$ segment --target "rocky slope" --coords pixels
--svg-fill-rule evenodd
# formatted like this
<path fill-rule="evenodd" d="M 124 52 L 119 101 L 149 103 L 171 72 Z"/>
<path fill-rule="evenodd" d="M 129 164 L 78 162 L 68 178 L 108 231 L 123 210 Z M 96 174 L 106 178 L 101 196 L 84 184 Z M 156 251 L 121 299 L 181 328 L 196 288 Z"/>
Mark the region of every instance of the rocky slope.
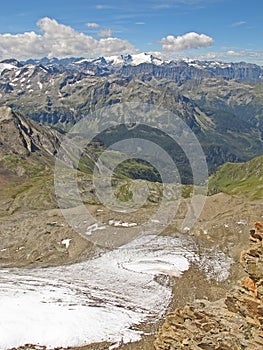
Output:
<path fill-rule="evenodd" d="M 1 155 L 9 155 L 28 156 L 34 152 L 41 151 L 52 156 L 56 153 L 59 143 L 58 133 L 53 129 L 46 127 L 42 127 L 38 124 L 26 118 L 19 113 L 16 112 L 7 106 L 2 106 L 0 109 L 0 132 Z"/>
<path fill-rule="evenodd" d="M 210 302 L 206 300 L 197 300 L 194 302 L 176 310 L 168 315 L 163 325 L 157 335 L 154 345 L 156 350 L 181 349 L 209 349 L 213 350 L 220 349 L 244 349 L 257 350 L 263 348 L 263 315 L 262 311 L 263 307 L 263 246 L 262 242 L 263 235 L 256 225 L 256 230 L 251 230 L 250 235 L 250 247 L 241 253 L 240 261 L 247 275 L 231 293 L 225 298 L 214 302 Z"/>
<path fill-rule="evenodd" d="M 4 106 L 0 108 L 0 196 L 1 206 L 0 213 L 3 214 L 15 199 L 17 194 L 23 194 L 24 190 L 39 182 L 44 185 L 49 184 L 52 171 L 52 167 L 54 163 L 54 155 L 58 149 L 59 141 L 58 133 L 49 127 L 43 127 L 31 120 L 24 118 L 20 113 L 14 112 L 10 107 Z"/>
<path fill-rule="evenodd" d="M 43 192 L 44 187 L 48 191 L 52 177 L 54 162 L 54 156 L 59 146 L 61 135 L 52 128 L 42 126 L 16 112 L 9 107 L 5 106 L 0 107 L 0 198 L 1 204 L 0 215 L 4 215 L 5 211 L 14 211 L 11 207 L 19 196 L 25 196 L 26 189 L 39 195 L 39 203 L 38 208 L 42 208 L 46 205 L 51 205 L 51 198 L 49 194 L 44 199 Z M 34 205 L 33 196 L 28 202 L 24 203 L 24 207 Z"/>
<path fill-rule="evenodd" d="M 0 107 L 0 234 L 1 238 L 0 255 L 0 266 L 4 267 L 66 263 L 77 260 L 81 260 L 93 253 L 92 246 L 88 241 L 76 234 L 72 228 L 68 225 L 57 207 L 53 181 L 54 161 L 54 156 L 57 151 L 62 135 L 50 127 L 42 126 L 35 122 L 24 117 L 20 113 L 14 112 L 10 107 Z M 73 242 L 68 250 L 62 241 L 69 239 Z"/>

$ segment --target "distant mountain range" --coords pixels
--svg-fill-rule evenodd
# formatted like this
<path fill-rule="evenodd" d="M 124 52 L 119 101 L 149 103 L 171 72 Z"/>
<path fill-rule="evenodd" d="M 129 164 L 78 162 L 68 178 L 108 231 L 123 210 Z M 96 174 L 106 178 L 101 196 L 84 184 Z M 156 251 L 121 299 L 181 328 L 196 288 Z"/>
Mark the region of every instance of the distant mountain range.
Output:
<path fill-rule="evenodd" d="M 164 108 L 174 113 L 187 123 L 199 140 L 207 157 L 207 161 L 211 172 L 220 165 L 228 161 L 232 162 L 245 161 L 262 154 L 263 144 L 263 68 L 259 66 L 242 62 L 238 63 L 227 63 L 208 61 L 203 62 L 190 60 L 178 61 L 164 61 L 150 54 L 138 54 L 122 56 L 102 57 L 97 59 L 75 58 L 30 60 L 23 62 L 11 59 L 0 62 L 0 105 L 7 105 L 20 112 L 27 117 L 41 123 L 51 125 L 62 131 L 66 131 L 84 116 L 99 108 L 113 105 L 122 102 L 143 102 Z M 176 151 L 168 145 L 172 154 L 177 158 Z M 169 128 L 169 125 L 160 125 L 160 127 Z"/>
<path fill-rule="evenodd" d="M 9 70 L 30 65 L 39 66 L 43 66 L 51 71 L 57 70 L 62 71 L 78 71 L 90 75 L 106 75 L 114 73 L 123 76 L 133 76 L 137 74 L 150 74 L 155 77 L 162 78 L 168 78 L 177 81 L 184 81 L 190 79 L 209 77 L 222 77 L 228 79 L 234 79 L 242 81 L 256 82 L 263 80 L 263 68 L 257 65 L 243 62 L 237 63 L 227 63 L 215 61 L 201 61 L 189 59 L 179 60 L 164 60 L 159 57 L 152 54 L 144 53 L 139 54 L 114 56 L 94 58 L 67 58 L 63 59 L 51 58 L 43 58 L 39 60 L 30 59 L 21 63 L 13 59 L 7 59 L 0 62 L 0 72 L 6 69 Z"/>

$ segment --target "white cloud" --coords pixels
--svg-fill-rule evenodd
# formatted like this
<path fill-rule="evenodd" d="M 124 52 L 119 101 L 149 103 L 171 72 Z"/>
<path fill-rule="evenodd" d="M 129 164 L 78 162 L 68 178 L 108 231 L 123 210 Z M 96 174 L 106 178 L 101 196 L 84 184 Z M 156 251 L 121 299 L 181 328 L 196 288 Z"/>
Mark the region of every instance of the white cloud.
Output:
<path fill-rule="evenodd" d="M 210 37 L 204 34 L 199 34 L 194 32 L 190 32 L 180 36 L 174 37 L 173 35 L 169 35 L 166 37 L 161 39 L 162 46 L 164 51 L 175 52 L 182 51 L 190 49 L 196 49 L 211 46 L 214 40 Z"/>
<path fill-rule="evenodd" d="M 246 21 L 238 21 L 240 22 L 235 22 L 231 24 L 231 27 L 238 27 L 243 25 L 246 24 Z"/>
<path fill-rule="evenodd" d="M 241 57 L 263 57 L 263 52 L 261 51 L 254 51 L 256 52 L 243 50 L 239 51 L 230 50 L 226 52 L 226 55 L 230 56 Z"/>
<path fill-rule="evenodd" d="M 144 25 L 146 23 L 144 22 L 137 22 L 134 24 L 139 25 Z"/>
<path fill-rule="evenodd" d="M 160 4 L 160 0 L 153 0 L 151 1 L 152 5 L 152 9 L 157 10 L 177 8 L 178 6 L 183 5 L 193 6 L 196 5 L 196 6 L 205 5 L 211 3 L 219 1 L 217 0 L 163 0 Z"/>
<path fill-rule="evenodd" d="M 92 22 L 88 22 L 86 25 L 90 28 L 98 28 L 100 25 L 98 23 Z"/>
<path fill-rule="evenodd" d="M 112 9 L 113 7 L 109 5 L 99 4 L 97 6 L 96 4 L 96 9 L 101 10 L 108 9 Z"/>
<path fill-rule="evenodd" d="M 40 29 L 43 33 L 42 35 L 37 34 L 34 32 L 27 32 L 20 34 L 0 34 L 0 57 L 1 59 L 13 57 L 19 59 L 36 58 L 40 58 L 44 56 L 51 57 L 62 57 L 79 56 L 83 55 L 87 56 L 104 55 L 116 55 L 122 53 L 134 52 L 135 48 L 128 40 L 124 40 L 117 38 L 102 38 L 98 40 L 75 30 L 71 27 L 58 23 L 57 20 L 46 17 L 39 20 L 37 24 Z"/>
<path fill-rule="evenodd" d="M 229 56 L 241 56 L 244 55 L 240 52 L 237 52 L 233 50 L 230 50 L 225 53 Z"/>
<path fill-rule="evenodd" d="M 98 32 L 98 36 L 103 38 L 107 38 L 112 37 L 112 30 L 110 29 L 102 29 Z"/>

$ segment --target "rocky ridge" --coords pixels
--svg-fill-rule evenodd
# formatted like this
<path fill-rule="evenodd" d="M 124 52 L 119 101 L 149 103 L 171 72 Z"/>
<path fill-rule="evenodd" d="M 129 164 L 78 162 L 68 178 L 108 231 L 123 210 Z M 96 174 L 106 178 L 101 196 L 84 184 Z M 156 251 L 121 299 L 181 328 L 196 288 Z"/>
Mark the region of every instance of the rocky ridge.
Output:
<path fill-rule="evenodd" d="M 250 230 L 250 247 L 241 253 L 240 261 L 247 275 L 232 292 L 228 294 L 226 298 L 212 302 L 205 300 L 199 300 L 180 308 L 178 308 L 167 316 L 165 321 L 158 333 L 154 345 L 156 350 L 189 349 L 194 350 L 205 349 L 214 350 L 243 349 L 258 350 L 263 347 L 263 243 L 262 239 L 263 237 L 262 224 L 257 223 L 254 230 Z"/>

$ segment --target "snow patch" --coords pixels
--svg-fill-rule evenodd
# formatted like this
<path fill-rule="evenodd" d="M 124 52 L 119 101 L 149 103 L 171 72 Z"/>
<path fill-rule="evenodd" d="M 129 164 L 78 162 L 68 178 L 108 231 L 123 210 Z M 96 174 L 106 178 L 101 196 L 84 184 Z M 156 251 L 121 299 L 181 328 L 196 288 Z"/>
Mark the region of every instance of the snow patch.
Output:
<path fill-rule="evenodd" d="M 119 221 L 113 220 L 109 220 L 109 224 L 110 226 L 119 227 L 133 227 L 137 226 L 137 223 L 131 223 Z"/>
<path fill-rule="evenodd" d="M 156 52 L 156 56 L 155 56 L 149 53 L 137 53 L 139 54 L 130 55 L 112 56 L 104 57 L 105 61 L 109 64 L 116 65 L 130 64 L 135 66 L 144 63 L 152 63 L 156 65 L 160 65 L 164 63 L 164 62 L 160 57 L 156 57 L 159 55 Z"/>
<path fill-rule="evenodd" d="M 247 221 L 245 220 L 240 220 L 236 222 L 238 225 L 247 225 Z"/>
<path fill-rule="evenodd" d="M 151 222 L 156 223 L 160 223 L 160 221 L 156 219 L 151 219 Z"/>
<path fill-rule="evenodd" d="M 99 226 L 99 224 L 97 223 L 95 223 L 89 226 L 88 227 L 86 234 L 87 235 L 91 235 L 94 231 L 101 230 L 105 229 L 107 227 L 103 226 Z"/>
<path fill-rule="evenodd" d="M 67 250 L 69 246 L 72 239 L 65 239 L 61 241 L 61 244 L 65 245 Z"/>
<path fill-rule="evenodd" d="M 11 64 L 5 63 L 0 63 L 0 74 L 5 70 L 9 70 L 16 69 L 17 67 Z"/>
<path fill-rule="evenodd" d="M 74 63 L 76 64 L 89 63 L 95 60 L 93 59 L 95 58 L 86 58 L 79 60 Z"/>

